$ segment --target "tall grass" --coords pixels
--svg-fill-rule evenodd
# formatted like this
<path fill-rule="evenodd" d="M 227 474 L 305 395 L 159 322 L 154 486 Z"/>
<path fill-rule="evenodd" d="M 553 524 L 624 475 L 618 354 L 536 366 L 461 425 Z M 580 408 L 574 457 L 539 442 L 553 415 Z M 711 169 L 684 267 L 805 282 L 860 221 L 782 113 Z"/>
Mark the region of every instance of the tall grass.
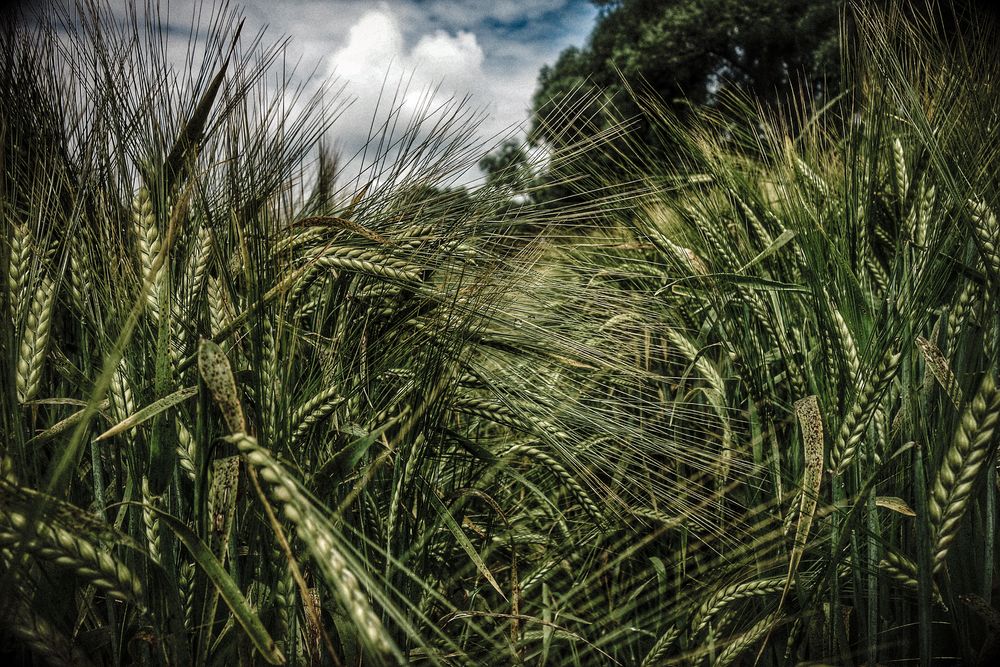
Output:
<path fill-rule="evenodd" d="M 183 69 L 169 67 L 155 9 L 140 6 L 122 23 L 104 6 L 17 23 L 3 33 L 2 116 L 3 293 L 0 530 L 0 627 L 14 657 L 58 664 L 670 664 L 821 661 L 869 663 L 931 656 L 986 660 L 994 627 L 997 310 L 996 91 L 987 51 L 946 42 L 910 17 L 860 14 L 856 86 L 843 100 L 786 125 L 740 106 L 744 130 L 710 117 L 696 131 L 681 131 L 651 102 L 646 111 L 688 151 L 685 165 L 623 183 L 592 173 L 583 196 L 537 208 L 503 180 L 460 194 L 447 186 L 479 157 L 474 115 L 458 103 L 397 128 L 388 121 L 365 149 L 370 182 L 342 184 L 320 141 L 342 108 L 333 89 L 288 105 L 291 78 L 269 85 L 282 51 L 240 34 L 238 15 L 223 11 L 208 17 L 204 52 L 191 40 Z M 577 160 L 628 135 L 624 124 L 599 139 L 559 147 L 550 164 Z"/>
<path fill-rule="evenodd" d="M 670 619 L 647 659 L 728 662 L 741 655 L 779 663 L 816 659 L 844 663 L 916 658 L 987 662 L 995 651 L 990 623 L 996 562 L 996 478 L 995 451 L 997 328 L 995 251 L 997 198 L 997 144 L 995 36 L 985 28 L 956 42 L 942 35 L 931 13 L 858 14 L 852 85 L 843 98 L 819 110 L 803 105 L 793 121 L 765 117 L 738 99 L 723 113 L 705 114 L 698 130 L 678 133 L 664 110 L 637 91 L 654 123 L 686 147 L 685 165 L 659 174 L 637 174 L 655 193 L 641 198 L 599 241 L 574 249 L 571 263 L 594 266 L 593 279 L 613 282 L 643 303 L 630 319 L 667 331 L 650 356 L 682 358 L 684 380 L 664 401 L 666 405 L 702 403 L 711 416 L 703 445 L 717 452 L 715 527 L 739 543 L 670 541 L 665 561 L 686 572 L 670 601 L 653 607 Z M 795 414 L 807 397 L 819 408 L 814 427 Z M 749 474 L 732 475 L 730 462 L 751 466 Z M 622 170 L 630 170 L 629 151 L 621 152 Z"/>

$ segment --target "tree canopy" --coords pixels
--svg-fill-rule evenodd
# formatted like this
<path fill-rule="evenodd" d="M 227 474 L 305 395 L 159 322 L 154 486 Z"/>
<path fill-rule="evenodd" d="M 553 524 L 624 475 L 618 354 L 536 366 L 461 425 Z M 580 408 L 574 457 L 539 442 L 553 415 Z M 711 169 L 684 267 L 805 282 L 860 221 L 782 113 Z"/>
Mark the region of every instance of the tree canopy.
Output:
<path fill-rule="evenodd" d="M 589 135 L 607 122 L 601 104 L 611 101 L 618 112 L 628 115 L 633 103 L 622 83 L 623 79 L 638 84 L 658 97 L 658 101 L 683 119 L 692 106 L 712 105 L 728 90 L 745 91 L 766 105 L 780 104 L 791 90 L 801 90 L 820 98 L 834 94 L 839 89 L 838 26 L 844 0 L 593 0 L 601 12 L 585 47 L 565 49 L 554 65 L 543 67 L 534 99 L 531 140 L 553 142 L 573 135 L 574 129 Z"/>
<path fill-rule="evenodd" d="M 782 110 L 805 95 L 820 105 L 836 97 L 847 86 L 842 79 L 841 35 L 850 35 L 850 0 L 591 0 L 599 9 L 596 24 L 584 45 L 563 50 L 554 64 L 541 68 L 532 104 L 529 143 L 553 148 L 568 147 L 566 159 L 555 159 L 535 183 L 536 198 L 559 199 L 585 193 L 593 185 L 585 174 L 611 174 L 635 168 L 646 174 L 652 164 L 676 164 L 684 155 L 663 124 L 672 117 L 679 128 L 688 124 L 695 110 L 709 108 L 725 111 L 734 93 L 767 109 Z M 992 0 L 901 0 L 900 8 L 944 35 L 973 32 L 982 21 L 996 22 L 997 9 Z M 524 157 L 507 147 L 480 164 L 490 179 L 518 172 L 510 164 Z M 623 166 L 620 156 L 633 160 L 641 154 L 645 163 Z M 589 143 L 604 131 L 608 140 Z M 655 106 L 654 118 L 649 118 L 649 101 Z M 734 120 L 748 117 L 737 110 Z"/>

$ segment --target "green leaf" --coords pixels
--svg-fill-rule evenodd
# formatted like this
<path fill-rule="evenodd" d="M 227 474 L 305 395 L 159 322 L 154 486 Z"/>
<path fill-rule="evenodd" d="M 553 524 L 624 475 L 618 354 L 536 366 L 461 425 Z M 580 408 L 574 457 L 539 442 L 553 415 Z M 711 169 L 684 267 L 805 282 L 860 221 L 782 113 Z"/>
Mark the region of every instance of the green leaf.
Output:
<path fill-rule="evenodd" d="M 731 273 L 719 273 L 715 274 L 707 274 L 705 278 L 713 278 L 722 283 L 729 283 L 744 286 L 755 289 L 769 291 L 782 291 L 802 293 L 809 293 L 809 290 L 799 285 L 787 283 L 755 276 L 747 276 Z"/>
<path fill-rule="evenodd" d="M 745 271 L 749 268 L 762 261 L 774 253 L 794 238 L 796 232 L 786 229 L 763 251 L 742 267 L 741 271 Z"/>
<path fill-rule="evenodd" d="M 87 415 L 87 407 L 72 414 L 55 424 L 51 427 L 29 439 L 25 444 L 36 444 L 52 438 L 69 429 L 81 421 Z M 98 411 L 102 411 L 108 408 L 109 404 L 106 399 L 96 406 Z"/>
<path fill-rule="evenodd" d="M 340 430 L 358 437 L 347 444 L 322 465 L 312 478 L 341 477 L 351 472 L 369 449 L 387 429 L 400 421 L 408 413 L 404 412 L 391 418 L 377 428 L 366 432 L 362 427 L 351 424 L 346 425 Z"/>
<path fill-rule="evenodd" d="M 424 486 L 426 495 L 430 500 L 432 505 L 438 512 L 445 525 L 452 533 L 460 545 L 470 558 L 480 572 L 506 602 L 507 598 L 478 552 L 451 513 L 438 496 L 435 490 L 425 482 Z"/>
<path fill-rule="evenodd" d="M 193 386 L 180 389 L 148 405 L 129 416 L 97 437 L 95 441 L 105 440 L 124 431 L 134 427 L 152 418 L 194 396 L 197 392 L 197 387 Z"/>
<path fill-rule="evenodd" d="M 269 664 L 285 664 L 285 658 L 267 631 L 257 615 L 251 610 L 247 600 L 222 565 L 205 544 L 182 522 L 172 515 L 154 507 L 146 506 L 148 510 L 155 511 L 185 546 L 213 584 L 223 600 L 232 612 L 237 622 L 243 629 L 255 647 Z"/>
<path fill-rule="evenodd" d="M 245 417 L 242 408 L 232 368 L 224 350 L 216 343 L 210 340 L 202 339 L 199 344 L 198 355 L 198 366 L 201 377 L 217 405 L 222 412 L 225 421 L 231 433 L 245 433 L 247 429 Z"/>
<path fill-rule="evenodd" d="M 794 408 L 801 426 L 804 449 L 804 465 L 798 523 L 795 534 L 793 549 L 789 564 L 788 577 L 789 583 L 794 575 L 807 543 L 809 531 L 814 517 L 822 480 L 822 469 L 824 457 L 824 441 L 823 428 L 817 396 L 813 395 L 795 402 Z"/>
<path fill-rule="evenodd" d="M 669 283 L 655 292 L 654 297 L 666 291 L 677 293 L 679 285 L 683 283 L 698 283 L 691 288 L 696 289 L 700 286 L 709 286 L 714 281 L 719 284 L 731 284 L 763 291 L 790 292 L 806 294 L 811 293 L 808 289 L 798 285 L 755 276 L 747 276 L 734 273 L 724 273 L 698 274 L 684 277 Z M 712 287 L 717 288 L 718 284 Z"/>

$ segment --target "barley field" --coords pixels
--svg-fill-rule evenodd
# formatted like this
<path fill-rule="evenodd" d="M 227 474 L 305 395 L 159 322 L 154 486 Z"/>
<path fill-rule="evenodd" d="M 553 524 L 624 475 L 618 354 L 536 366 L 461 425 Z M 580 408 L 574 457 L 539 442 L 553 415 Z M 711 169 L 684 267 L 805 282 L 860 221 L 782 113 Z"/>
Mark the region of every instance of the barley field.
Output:
<path fill-rule="evenodd" d="M 483 155 L 463 110 L 372 134 L 378 177 L 344 185 L 321 137 L 337 128 L 336 90 L 301 98 L 281 70 L 282 48 L 241 33 L 235 11 L 207 20 L 208 47 L 180 70 L 166 60 L 155 20 L 138 10 L 135 23 L 115 22 L 104 5 L 82 4 L 41 24 L 3 29 L 0 80 L 0 383 L 0 650 L 11 665 L 791 665 L 992 664 L 1000 655 L 998 499 L 1000 280 L 1000 90 L 994 51 L 947 39 L 903 12 L 855 9 L 858 50 L 845 60 L 851 84 L 838 99 L 776 114 L 739 97 L 683 126 L 635 85 L 635 100 L 647 122 L 680 148 L 675 163 L 651 161 L 622 118 L 609 159 L 591 162 L 603 139 L 567 140 L 546 158 L 573 196 L 544 200 L 513 178 L 461 190 L 451 183 Z"/>

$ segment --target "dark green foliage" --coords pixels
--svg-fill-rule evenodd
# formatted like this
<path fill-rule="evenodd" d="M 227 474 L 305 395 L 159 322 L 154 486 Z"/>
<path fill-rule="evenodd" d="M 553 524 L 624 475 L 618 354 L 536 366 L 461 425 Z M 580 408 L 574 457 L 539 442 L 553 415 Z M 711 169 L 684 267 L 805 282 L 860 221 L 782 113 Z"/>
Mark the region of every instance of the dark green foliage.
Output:
<path fill-rule="evenodd" d="M 685 119 L 692 108 L 712 104 L 736 89 L 769 106 L 780 105 L 801 90 L 820 100 L 835 96 L 839 89 L 838 20 L 844 4 L 838 0 L 806 1 L 768 0 L 711 0 L 707 2 L 686 0 L 625 0 L 604 5 L 586 47 L 566 49 L 555 64 L 542 70 L 534 100 L 532 134 L 535 141 L 563 141 L 574 136 L 567 128 L 588 136 L 610 124 L 600 107 L 610 101 L 621 116 L 630 119 L 638 110 L 622 79 L 656 96 L 661 105 Z M 587 107 L 568 119 L 565 109 L 577 107 L 567 100 L 589 100 Z M 648 125 L 633 129 L 646 141 L 654 138 Z"/>

